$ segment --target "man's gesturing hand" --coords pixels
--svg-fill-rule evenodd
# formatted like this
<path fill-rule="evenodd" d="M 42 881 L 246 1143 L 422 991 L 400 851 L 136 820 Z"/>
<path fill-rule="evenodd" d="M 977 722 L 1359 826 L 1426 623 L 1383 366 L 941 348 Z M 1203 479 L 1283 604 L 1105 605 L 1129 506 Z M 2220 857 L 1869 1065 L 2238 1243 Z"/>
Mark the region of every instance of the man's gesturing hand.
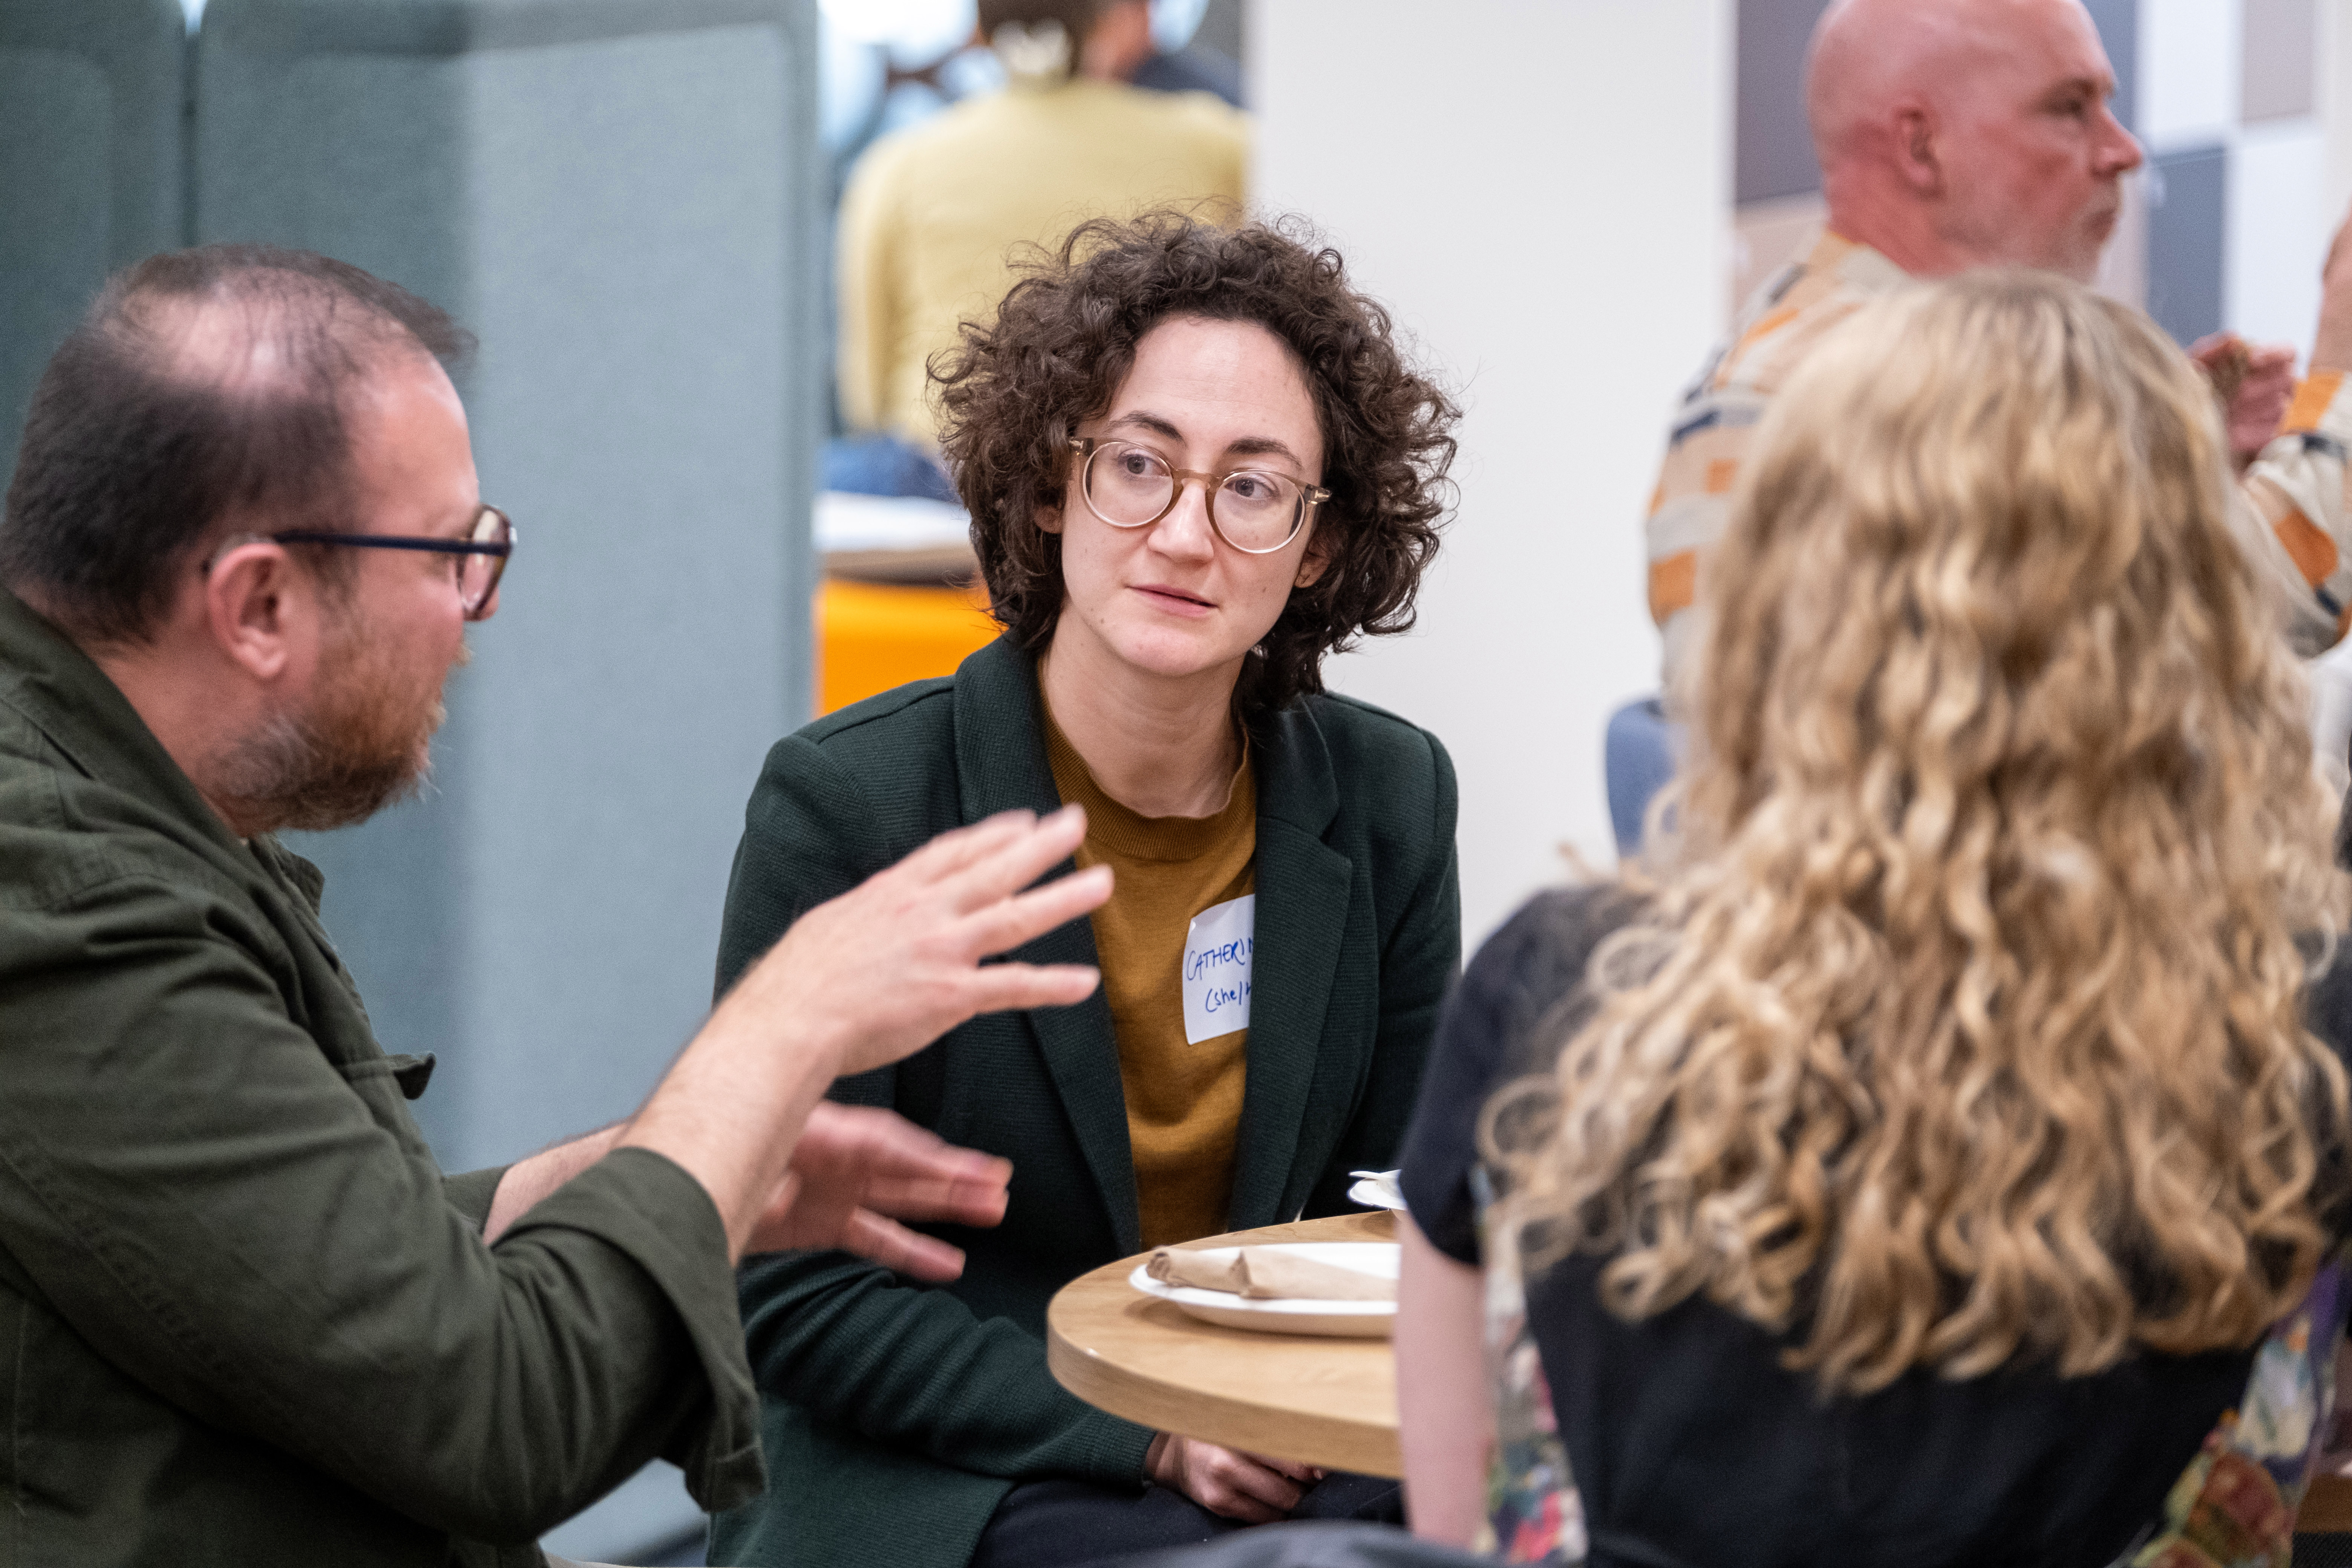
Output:
<path fill-rule="evenodd" d="M 945 1221 L 970 1226 L 993 1226 L 1003 1215 L 1011 1165 L 1001 1159 L 954 1146 L 887 1110 L 820 1103 L 811 1110 L 781 1187 L 750 1238 L 747 1251 L 836 1248 L 858 1254 L 904 1274 L 933 1282 L 953 1279 L 961 1272 L 963 1256 L 958 1248 L 898 1224 L 898 1220 Z"/>
<path fill-rule="evenodd" d="M 682 1166 L 711 1196 L 736 1258 L 750 1246 L 802 1204 L 838 1205 L 839 1234 L 898 1251 L 913 1267 L 953 1267 L 950 1260 L 871 1225 L 870 1182 L 853 1198 L 817 1193 L 816 1171 L 803 1171 L 782 1216 L 776 1211 L 802 1127 L 834 1078 L 892 1063 L 980 1013 L 1076 1003 L 1093 991 L 1099 974 L 1090 966 L 982 963 L 1090 910 L 1109 895 L 1109 871 L 1100 867 L 1031 889 L 1030 883 L 1072 854 L 1084 837 L 1084 814 L 1069 807 L 1042 820 L 1016 812 L 945 836 L 837 899 L 808 912 L 743 975 L 616 1142 L 651 1150 Z M 847 1158 L 834 1148 L 813 1152 L 812 1160 Z"/>
<path fill-rule="evenodd" d="M 908 858 L 801 918 L 726 999 L 719 1014 L 740 1008 L 793 1020 L 795 1027 L 838 1053 L 838 1072 L 852 1074 L 898 1060 L 963 1021 L 982 1013 L 1073 1004 L 1090 994 L 1099 977 L 1094 967 L 981 963 L 1093 910 L 1108 898 L 1108 868 L 1097 868 L 1030 889 L 1030 883 L 1076 849 L 1086 828 L 1082 810 L 1067 807 L 1044 819 L 1012 812 L 940 837 Z"/>

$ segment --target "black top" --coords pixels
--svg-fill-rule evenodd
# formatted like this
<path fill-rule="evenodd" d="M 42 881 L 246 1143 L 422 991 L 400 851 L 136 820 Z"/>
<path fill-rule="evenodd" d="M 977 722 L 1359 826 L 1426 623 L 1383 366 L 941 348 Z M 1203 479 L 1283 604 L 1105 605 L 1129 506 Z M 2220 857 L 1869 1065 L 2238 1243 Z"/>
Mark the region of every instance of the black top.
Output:
<path fill-rule="evenodd" d="M 1601 1307 L 1595 1290 L 1603 1258 L 1578 1255 L 1528 1282 L 1528 1315 L 1547 1372 L 1562 1440 L 1593 1536 L 1593 1568 L 1670 1562 L 1692 1568 L 1836 1563 L 1843 1568 L 1934 1568 L 1937 1564 L 2104 1565 L 2158 1518 L 2166 1492 L 2245 1387 L 2253 1350 L 2183 1356 L 2140 1354 L 2099 1375 L 2063 1380 L 2045 1365 L 2022 1365 L 1962 1383 L 1916 1370 L 1873 1396 L 1822 1399 L 1811 1376 L 1780 1365 L 1783 1340 L 1696 1297 L 1648 1320 L 1629 1323 Z M 1615 889 L 1587 889 L 1539 895 L 1481 947 L 1444 1014 L 1405 1152 L 1402 1187 L 1415 1222 L 1439 1249 L 1468 1265 L 1479 1262 L 1471 1184 L 1478 1113 L 1495 1088 L 1537 1068 L 1590 1007 L 1580 984 L 1591 949 L 1635 907 Z M 2352 1030 L 2352 979 L 2340 961 L 2314 990 L 2313 1027 L 2342 1055 Z"/>

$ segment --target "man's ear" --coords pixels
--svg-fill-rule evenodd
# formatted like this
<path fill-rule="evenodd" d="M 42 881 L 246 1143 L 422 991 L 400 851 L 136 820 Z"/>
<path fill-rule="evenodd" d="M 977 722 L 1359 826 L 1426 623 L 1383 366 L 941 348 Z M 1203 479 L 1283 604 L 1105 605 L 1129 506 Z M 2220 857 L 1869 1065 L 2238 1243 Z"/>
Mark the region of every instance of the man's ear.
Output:
<path fill-rule="evenodd" d="M 1925 106 L 1912 105 L 1896 110 L 1893 124 L 1893 154 L 1899 176 L 1917 195 L 1933 197 L 1943 195 L 1945 181 L 1937 148 L 1935 121 Z"/>
<path fill-rule="evenodd" d="M 259 681 L 275 682 L 304 658 L 316 636 L 318 617 L 315 584 L 296 567 L 284 546 L 266 540 L 255 540 L 236 545 L 215 557 L 203 582 L 207 627 L 224 654 Z"/>

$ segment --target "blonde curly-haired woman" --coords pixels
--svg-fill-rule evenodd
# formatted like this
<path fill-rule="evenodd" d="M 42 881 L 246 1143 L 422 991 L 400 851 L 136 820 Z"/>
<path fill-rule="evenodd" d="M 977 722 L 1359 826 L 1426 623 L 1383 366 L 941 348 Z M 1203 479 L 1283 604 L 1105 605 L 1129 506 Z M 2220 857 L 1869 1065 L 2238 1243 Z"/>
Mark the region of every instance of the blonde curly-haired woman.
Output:
<path fill-rule="evenodd" d="M 1711 623 L 1690 703 L 1694 754 L 1647 874 L 1538 899 L 1484 947 L 1448 1011 L 1406 1152 L 1406 1278 L 1398 1345 L 1410 1507 L 1422 1534 L 1467 1543 L 1490 1527 L 1511 1560 L 1588 1558 L 1598 1568 L 2284 1563 L 2294 1509 L 2326 1421 L 2329 1360 L 2343 1322 L 2347 982 L 2333 965 L 2347 891 L 2329 856 L 2333 806 L 2313 775 L 2302 685 L 2226 525 L 2229 457 L 2209 388 L 2147 319 L 2052 276 L 1992 272 L 1906 293 L 1859 314 L 1778 399 L 1730 529 L 1702 576 Z"/>

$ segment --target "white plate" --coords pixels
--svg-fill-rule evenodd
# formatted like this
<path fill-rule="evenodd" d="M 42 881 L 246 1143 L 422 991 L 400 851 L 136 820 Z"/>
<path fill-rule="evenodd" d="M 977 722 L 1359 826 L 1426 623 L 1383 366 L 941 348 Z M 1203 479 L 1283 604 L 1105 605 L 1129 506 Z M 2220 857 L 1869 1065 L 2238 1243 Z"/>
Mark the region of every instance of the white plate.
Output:
<path fill-rule="evenodd" d="M 1220 1325 L 1260 1331 L 1321 1336 L 1386 1338 L 1391 1332 L 1396 1309 L 1393 1301 L 1366 1301 L 1246 1299 L 1232 1293 L 1170 1284 L 1151 1278 L 1140 1265 L 1130 1275 L 1129 1282 L 1136 1289 L 1169 1301 L 1198 1319 Z M 1399 1273 L 1400 1250 L 1397 1243 L 1272 1243 L 1278 1250 L 1393 1279 Z M 1231 1258 L 1238 1248 L 1202 1249 L 1209 1258 Z"/>
<path fill-rule="evenodd" d="M 1402 1212 L 1406 1207 L 1398 1184 L 1401 1171 L 1380 1172 L 1356 1171 L 1349 1173 L 1359 1178 L 1346 1194 L 1350 1201 L 1367 1207 Z"/>

